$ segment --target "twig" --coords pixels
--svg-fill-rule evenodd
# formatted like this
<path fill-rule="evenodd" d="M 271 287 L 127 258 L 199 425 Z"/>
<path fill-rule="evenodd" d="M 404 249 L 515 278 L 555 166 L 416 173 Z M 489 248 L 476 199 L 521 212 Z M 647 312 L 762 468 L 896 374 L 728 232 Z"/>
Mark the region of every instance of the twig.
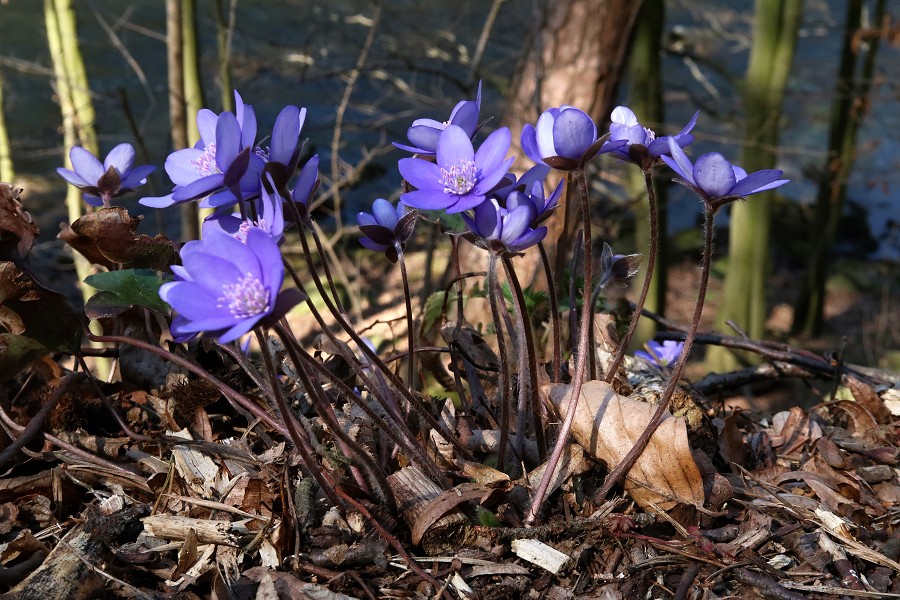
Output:
<path fill-rule="evenodd" d="M 47 417 L 71 386 L 83 374 L 72 372 L 62 378 L 56 388 L 50 396 L 43 404 L 39 410 L 30 420 L 28 424 L 10 444 L 0 454 L 0 469 L 4 466 L 15 454 L 38 434 Z"/>
<path fill-rule="evenodd" d="M 339 164 L 340 160 L 339 151 L 343 120 L 354 88 L 370 51 L 379 23 L 382 10 L 380 5 L 377 4 L 368 33 L 354 67 L 349 76 L 341 101 L 337 107 L 335 124 L 331 147 L 331 166 L 332 178 L 335 182 L 339 177 Z M 339 189 L 334 187 L 334 214 L 336 230 L 340 232 L 342 228 L 341 209 L 341 199 Z"/>

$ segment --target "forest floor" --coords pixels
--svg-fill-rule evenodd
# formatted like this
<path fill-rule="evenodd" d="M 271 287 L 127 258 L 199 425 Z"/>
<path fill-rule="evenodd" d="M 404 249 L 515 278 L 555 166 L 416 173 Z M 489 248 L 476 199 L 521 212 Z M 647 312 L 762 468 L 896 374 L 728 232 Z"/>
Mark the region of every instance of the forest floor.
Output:
<path fill-rule="evenodd" d="M 0 469 L 0 598 L 188 598 L 245 599 L 312 598 L 599 598 L 900 598 L 900 444 L 897 427 L 900 404 L 896 375 L 853 366 L 880 366 L 900 344 L 900 306 L 896 282 L 880 282 L 877 272 L 856 278 L 876 285 L 850 286 L 848 277 L 835 278 L 829 297 L 825 335 L 814 340 L 797 340 L 774 361 L 775 377 L 757 369 L 758 382 L 746 386 L 709 378 L 698 359 L 689 368 L 684 389 L 686 425 L 663 435 L 660 465 L 679 464 L 680 475 L 653 468 L 604 499 L 592 497 L 606 474 L 602 452 L 579 436 L 567 449 L 539 526 L 524 527 L 524 516 L 543 462 L 526 448 L 525 474 L 498 471 L 487 427 L 464 407 L 432 397 L 432 413 L 468 446 L 465 457 L 433 433 L 422 438 L 449 480 L 443 489 L 414 471 L 403 453 L 382 456 L 400 507 L 394 512 L 346 477 L 337 479 L 341 510 L 298 469 L 296 457 L 280 435 L 240 414 L 203 380 L 143 354 L 120 355 L 126 381 L 96 386 L 84 378 L 63 378 L 62 358 L 46 357 L 0 388 L 0 453 L 26 431 L 34 439 Z M 387 264 L 347 265 L 347 272 L 367 272 L 366 280 L 349 280 L 348 292 L 371 302 L 360 308 L 360 324 L 381 323 L 365 333 L 392 352 L 404 350 L 405 330 L 398 272 Z M 637 365 L 622 388 L 606 396 L 622 410 L 619 421 L 581 423 L 588 436 L 612 435 L 620 446 L 634 441 L 627 429 L 642 418 L 632 399 L 651 396 L 654 374 Z M 268 392 L 214 347 L 198 358 L 206 370 L 265 407 Z M 685 262 L 672 268 L 668 319 L 683 324 L 692 308 L 697 268 Z M 771 337 L 786 342 L 795 273 L 775 272 L 772 281 Z M 346 462 L 329 444 L 322 424 L 306 414 L 302 391 L 285 386 L 314 441 L 324 471 L 340 474 Z M 350 406 L 335 406 L 371 445 L 380 441 L 378 426 L 359 419 Z M 317 333 L 308 316 L 295 312 L 290 320 L 296 336 L 314 346 Z M 57 404 L 36 431 L 25 429 L 51 400 Z M 719 284 L 714 280 L 703 327 L 714 312 Z M 554 386 L 544 383 L 541 398 L 554 404 Z M 103 405 L 109 400 L 124 420 L 118 424 Z M 412 272 L 421 272 L 422 255 L 412 256 Z M 328 349 L 320 344 L 318 357 L 328 364 Z M 473 316 L 481 299 L 471 299 Z"/>

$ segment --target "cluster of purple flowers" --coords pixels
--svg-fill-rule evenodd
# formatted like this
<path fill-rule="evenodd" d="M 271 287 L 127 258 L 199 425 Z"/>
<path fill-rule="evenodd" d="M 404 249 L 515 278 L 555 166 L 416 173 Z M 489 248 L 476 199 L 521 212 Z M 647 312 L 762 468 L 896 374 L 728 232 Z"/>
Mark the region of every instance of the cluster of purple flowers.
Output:
<path fill-rule="evenodd" d="M 551 170 L 580 170 L 595 156 L 606 153 L 646 170 L 664 163 L 672 168 L 680 181 L 713 207 L 786 183 L 780 170 L 764 170 L 749 175 L 717 153 L 705 154 L 692 163 L 682 149 L 692 142 L 697 113 L 676 135 L 660 137 L 639 123 L 631 109 L 621 106 L 614 109 L 608 134 L 600 137 L 594 120 L 581 109 L 565 105 L 545 111 L 534 125 L 526 125 L 521 134 L 521 147 L 535 165 L 518 179 L 510 170 L 514 159 L 508 156 L 512 137 L 508 127 L 498 128 L 476 146 L 474 141 L 480 129 L 481 86 L 475 100 L 459 101 L 445 123 L 430 119 L 415 120 L 407 133 L 410 143 L 394 145 L 415 155 L 398 161 L 398 169 L 411 188 L 401 195 L 398 207 L 383 199 L 376 200 L 370 213 L 358 213 L 363 245 L 395 260 L 413 233 L 417 209 L 461 214 L 468 230 L 464 237 L 494 253 L 509 255 L 522 252 L 543 240 L 548 231 L 544 223 L 559 205 L 562 182 L 547 196 L 544 180 Z M 301 220 L 308 219 L 308 204 L 318 185 L 318 156 L 305 163 L 291 191 L 289 184 L 298 167 L 306 110 L 289 105 L 277 116 L 267 148 L 258 143 L 255 111 L 235 92 L 236 111 L 217 114 L 204 108 L 196 117 L 201 138 L 194 147 L 172 152 L 164 167 L 175 186 L 167 196 L 141 198 L 144 206 L 162 208 L 200 199 L 200 205 L 221 209 L 203 225 L 203 239 L 186 244 L 181 253 L 183 265 L 174 268 L 175 280 L 162 286 L 161 295 L 177 312 L 172 329 L 177 339 L 186 339 L 204 331 L 228 342 L 268 319 L 280 317 L 289 306 L 288 297 L 279 290 L 285 274 L 278 245 L 284 237 L 286 203 Z M 135 152 L 129 144 L 119 144 L 102 163 L 84 148 L 74 147 L 70 154 L 73 170 L 59 169 L 61 176 L 83 191 L 87 204 L 109 206 L 109 201 L 146 182 L 153 166 L 132 167 Z M 608 251 L 609 279 L 633 275 L 631 267 L 612 268 L 623 258 Z M 240 212 L 229 210 L 237 202 Z"/>
<path fill-rule="evenodd" d="M 547 228 L 541 225 L 557 207 L 562 189 L 559 185 L 548 198 L 545 194 L 544 180 L 551 169 L 567 171 L 581 169 L 595 156 L 606 153 L 648 170 L 664 162 L 672 167 L 682 182 L 700 195 L 705 201 L 718 202 L 728 201 L 784 184 L 780 171 L 768 170 L 748 175 L 738 167 L 732 167 L 718 152 L 699 157 L 695 168 L 681 149 L 693 142 L 692 132 L 699 112 L 675 135 L 658 137 L 654 131 L 641 125 L 630 109 L 621 105 L 613 111 L 608 135 L 598 138 L 598 129 L 592 118 L 580 109 L 570 106 L 549 109 L 540 116 L 535 125 L 527 124 L 521 133 L 521 148 L 536 165 L 518 180 L 509 172 L 513 159 L 507 157 L 511 141 L 510 131 L 503 126 L 490 134 L 476 149 L 472 142 L 478 130 L 481 90 L 480 85 L 477 99 L 459 102 L 446 122 L 427 119 L 416 120 L 408 131 L 409 145 L 394 143 L 398 148 L 415 153 L 415 157 L 400 159 L 398 170 L 413 189 L 401 195 L 401 204 L 411 208 L 461 213 L 468 229 L 466 237 L 478 245 L 497 253 L 518 253 L 536 244 L 546 236 Z M 381 207 L 374 216 L 359 212 L 361 223 L 390 212 Z M 364 239 L 366 247 L 384 246 Z"/>

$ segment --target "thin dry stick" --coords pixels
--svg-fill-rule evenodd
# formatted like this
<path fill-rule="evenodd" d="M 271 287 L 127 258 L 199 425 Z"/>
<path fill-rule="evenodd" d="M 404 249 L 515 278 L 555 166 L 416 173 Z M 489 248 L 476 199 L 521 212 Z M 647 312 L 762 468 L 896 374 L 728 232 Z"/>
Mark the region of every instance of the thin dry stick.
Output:
<path fill-rule="evenodd" d="M 501 7 L 506 0 L 493 0 L 491 7 L 485 21 L 475 49 L 473 53 L 467 78 L 467 84 L 472 85 L 474 82 L 476 74 L 481 64 L 486 46 L 495 23 Z"/>
<path fill-rule="evenodd" d="M 375 10 L 368 33 L 354 68 L 351 72 L 346 85 L 343 96 L 336 112 L 336 118 L 331 147 L 331 166 L 332 180 L 336 182 L 340 175 L 340 160 L 339 151 L 342 125 L 345 113 L 348 107 L 351 95 L 370 51 L 379 24 L 382 8 L 378 5 Z M 341 200 L 339 189 L 334 189 L 334 213 L 336 232 L 336 236 L 342 235 Z"/>
<path fill-rule="evenodd" d="M 37 412 L 30 420 L 28 424 L 14 440 L 0 454 L 0 469 L 4 466 L 15 454 L 38 434 L 47 417 L 71 386 L 81 374 L 76 372 L 71 372 L 62 378 L 54 391 Z"/>
<path fill-rule="evenodd" d="M 290 435 L 286 426 L 280 422 L 254 402 L 213 376 L 201 367 L 185 359 L 152 344 L 124 336 L 97 336 L 87 333 L 88 338 L 92 341 L 115 343 L 123 343 L 152 352 L 184 368 L 208 381 L 216 387 L 223 396 L 235 403 L 289 439 Z"/>

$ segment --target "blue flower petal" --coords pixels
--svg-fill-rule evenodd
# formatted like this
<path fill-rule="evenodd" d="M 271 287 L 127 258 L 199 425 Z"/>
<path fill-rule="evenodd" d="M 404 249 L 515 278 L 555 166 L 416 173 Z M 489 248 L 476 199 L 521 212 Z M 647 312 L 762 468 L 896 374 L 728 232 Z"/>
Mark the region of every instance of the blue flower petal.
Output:
<path fill-rule="evenodd" d="M 553 143 L 559 156 L 576 160 L 580 159 L 588 148 L 597 138 L 596 126 L 591 118 L 581 110 L 574 108 L 570 108 L 560 111 L 553 124 Z"/>
<path fill-rule="evenodd" d="M 464 131 L 460 127 L 453 125 L 448 125 L 446 129 L 441 133 L 436 152 L 437 160 L 437 164 L 443 167 L 447 167 L 455 165 L 463 161 L 474 161 L 474 150 L 471 141 Z"/>
<path fill-rule="evenodd" d="M 714 198 L 730 195 L 736 183 L 736 177 L 731 164 L 719 153 L 713 151 L 698 158 L 694 165 L 694 179 L 698 187 Z"/>
<path fill-rule="evenodd" d="M 405 158 L 398 161 L 398 169 L 404 179 L 414 187 L 418 189 L 422 189 L 443 190 L 444 186 L 441 182 L 441 168 L 437 165 L 429 161 L 418 158 Z"/>
<path fill-rule="evenodd" d="M 430 189 L 425 190 L 419 189 L 401 195 L 401 201 L 406 205 L 412 208 L 427 210 L 443 210 L 453 205 L 457 197 L 446 193 L 442 190 Z"/>
<path fill-rule="evenodd" d="M 778 185 L 772 187 L 777 187 L 787 182 L 787 180 L 779 180 L 784 175 L 782 170 L 768 169 L 756 172 L 739 180 L 731 191 L 731 195 L 744 196 L 766 190 L 771 189 L 771 184 L 778 183 Z"/>
<path fill-rule="evenodd" d="M 478 149 L 474 156 L 474 159 L 479 168 L 484 172 L 492 171 L 505 160 L 511 143 L 511 134 L 508 128 L 502 127 L 489 135 Z M 505 173 L 508 169 L 504 169 L 501 178 Z M 492 187 L 498 182 L 493 182 Z"/>
<path fill-rule="evenodd" d="M 105 172 L 103 166 L 97 158 L 87 150 L 80 146 L 74 146 L 70 151 L 70 159 L 74 171 L 83 179 L 93 185 L 102 177 Z"/>
<path fill-rule="evenodd" d="M 135 156 L 135 151 L 131 144 L 123 143 L 114 147 L 107 155 L 103 163 L 104 171 L 106 171 L 111 167 L 115 167 L 121 176 L 125 174 L 131 169 Z"/>
<path fill-rule="evenodd" d="M 223 112 L 219 117 L 216 129 L 216 164 L 221 171 L 226 172 L 241 150 L 241 129 L 236 117 L 231 112 Z"/>

